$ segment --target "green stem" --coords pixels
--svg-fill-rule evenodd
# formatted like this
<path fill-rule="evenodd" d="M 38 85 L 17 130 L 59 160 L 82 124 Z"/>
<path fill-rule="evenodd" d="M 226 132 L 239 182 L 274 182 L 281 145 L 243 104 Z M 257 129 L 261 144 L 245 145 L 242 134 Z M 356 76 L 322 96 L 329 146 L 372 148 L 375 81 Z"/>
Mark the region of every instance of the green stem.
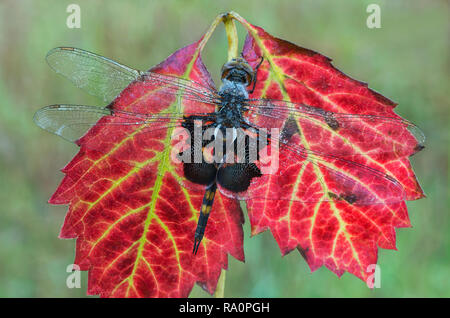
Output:
<path fill-rule="evenodd" d="M 232 60 L 234 58 L 238 57 L 238 36 L 236 26 L 234 22 L 233 16 L 229 13 L 223 15 L 223 21 L 228 41 L 228 61 Z"/>
<path fill-rule="evenodd" d="M 219 278 L 215 292 L 213 296 L 216 298 L 224 298 L 225 281 L 226 277 L 226 270 L 222 269 L 221 272 L 221 274 Z"/>

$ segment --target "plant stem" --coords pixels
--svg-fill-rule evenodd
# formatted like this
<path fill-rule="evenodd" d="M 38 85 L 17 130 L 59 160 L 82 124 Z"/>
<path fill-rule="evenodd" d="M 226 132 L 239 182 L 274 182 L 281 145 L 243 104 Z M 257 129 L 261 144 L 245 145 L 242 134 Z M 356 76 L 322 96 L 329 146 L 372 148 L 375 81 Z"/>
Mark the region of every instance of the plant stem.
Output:
<path fill-rule="evenodd" d="M 238 36 L 236 26 L 232 15 L 228 13 L 223 15 L 223 21 L 228 41 L 228 61 L 229 61 L 238 56 Z"/>
<path fill-rule="evenodd" d="M 221 274 L 219 278 L 215 292 L 213 296 L 216 298 L 224 298 L 225 281 L 226 277 L 226 270 L 222 269 L 221 272 Z"/>

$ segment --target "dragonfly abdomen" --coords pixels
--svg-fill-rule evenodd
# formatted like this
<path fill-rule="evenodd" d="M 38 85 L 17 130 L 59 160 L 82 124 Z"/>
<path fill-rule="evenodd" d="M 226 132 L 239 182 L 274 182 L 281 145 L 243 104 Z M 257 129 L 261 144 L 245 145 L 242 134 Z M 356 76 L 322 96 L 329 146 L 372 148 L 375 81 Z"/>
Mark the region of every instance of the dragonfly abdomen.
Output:
<path fill-rule="evenodd" d="M 215 182 L 207 187 L 205 193 L 200 211 L 200 213 L 196 228 L 194 241 L 193 254 L 196 254 L 203 237 L 207 223 L 211 210 L 217 188 L 217 184 Z"/>

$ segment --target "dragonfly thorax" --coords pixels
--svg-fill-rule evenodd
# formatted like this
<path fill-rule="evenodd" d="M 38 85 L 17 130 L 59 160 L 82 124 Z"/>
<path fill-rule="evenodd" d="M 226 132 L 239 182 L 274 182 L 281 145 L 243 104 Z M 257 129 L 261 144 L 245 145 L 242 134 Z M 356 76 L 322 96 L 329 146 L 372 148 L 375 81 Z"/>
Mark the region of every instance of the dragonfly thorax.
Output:
<path fill-rule="evenodd" d="M 223 84 L 220 89 L 219 94 L 221 97 L 221 101 L 219 105 L 217 123 L 224 127 L 233 127 L 237 128 L 241 126 L 243 118 L 242 110 L 244 102 L 248 99 L 248 94 L 246 88 L 244 84 L 231 81 L 223 78 Z"/>
<path fill-rule="evenodd" d="M 248 94 L 247 90 L 246 85 L 240 82 L 226 79 L 222 79 L 222 85 L 219 91 L 219 95 L 226 101 L 233 102 L 243 101 L 243 100 L 248 98 Z"/>

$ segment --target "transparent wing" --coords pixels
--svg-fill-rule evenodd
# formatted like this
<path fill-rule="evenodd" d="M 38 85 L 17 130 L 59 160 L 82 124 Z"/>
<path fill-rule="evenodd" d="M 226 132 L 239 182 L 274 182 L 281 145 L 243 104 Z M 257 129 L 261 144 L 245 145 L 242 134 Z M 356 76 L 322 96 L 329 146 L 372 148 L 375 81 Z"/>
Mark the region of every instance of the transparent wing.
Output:
<path fill-rule="evenodd" d="M 189 189 L 204 192 L 204 186 L 190 182 L 184 177 L 183 165 L 175 156 L 184 150 L 189 139 L 185 128 L 181 124 L 192 116 L 206 121 L 214 119 L 212 113 L 177 113 L 150 115 L 117 110 L 112 110 L 107 107 L 102 107 L 75 105 L 51 105 L 38 110 L 34 117 L 35 123 L 42 128 L 84 148 L 100 154 L 108 167 L 112 164 L 109 160 L 116 160 L 140 171 L 142 169 L 151 174 L 164 175 L 168 171 L 157 167 L 162 165 L 168 168 L 178 182 Z"/>
<path fill-rule="evenodd" d="M 118 110 L 112 110 L 106 107 L 75 105 L 50 105 L 39 110 L 35 113 L 34 118 L 35 123 L 40 127 L 69 141 L 75 143 L 80 139 L 94 126 L 103 127 L 117 127 L 118 130 L 121 126 L 129 128 L 140 127 L 142 133 L 158 129 L 164 129 L 177 126 L 183 121 L 183 117 L 190 115 L 185 113 L 176 113 L 155 115 L 141 114 Z M 196 113 L 196 115 L 209 115 L 206 113 Z"/>
<path fill-rule="evenodd" d="M 56 72 L 63 75 L 71 81 L 78 87 L 83 89 L 90 94 L 98 97 L 107 102 L 111 101 L 126 87 L 133 81 L 141 76 L 141 72 L 128 67 L 106 58 L 80 49 L 67 47 L 59 47 L 51 50 L 47 55 L 46 59 L 50 67 Z"/>
<path fill-rule="evenodd" d="M 369 156 L 376 160 L 391 160 L 412 155 L 424 148 L 425 137 L 421 130 L 411 122 L 400 118 L 378 116 L 374 115 L 346 114 L 327 111 L 320 108 L 278 100 L 261 99 L 259 100 L 249 100 L 246 106 L 248 110 L 248 117 L 251 122 L 255 122 L 261 127 L 282 129 L 287 139 L 293 134 L 302 134 L 304 138 L 303 147 L 318 152 L 345 158 L 350 158 L 354 156 Z"/>
<path fill-rule="evenodd" d="M 216 103 L 218 96 L 214 90 L 199 83 L 172 76 L 159 74 L 152 72 L 144 72 L 130 68 L 117 62 L 96 54 L 76 48 L 66 47 L 59 47 L 51 50 L 47 55 L 46 59 L 51 68 L 70 80 L 78 87 L 83 89 L 90 94 L 98 97 L 109 103 L 127 87 L 132 82 L 138 80 L 148 82 L 165 87 L 167 94 L 181 95 L 187 99 L 209 103 Z"/>
<path fill-rule="evenodd" d="M 320 153 L 303 147 L 301 137 L 294 134 L 289 140 L 270 135 L 271 142 L 267 147 L 266 153 L 261 153 L 257 164 L 263 176 L 252 178 L 249 188 L 245 191 L 237 193 L 232 192 L 219 185 L 219 190 L 227 196 L 242 200 L 254 199 L 267 200 L 284 200 L 311 203 L 330 201 L 345 202 L 356 205 L 391 204 L 400 202 L 405 200 L 405 192 L 401 184 L 391 176 L 376 169 L 357 162 L 338 157 L 333 155 Z M 255 127 L 259 130 L 263 127 Z"/>

